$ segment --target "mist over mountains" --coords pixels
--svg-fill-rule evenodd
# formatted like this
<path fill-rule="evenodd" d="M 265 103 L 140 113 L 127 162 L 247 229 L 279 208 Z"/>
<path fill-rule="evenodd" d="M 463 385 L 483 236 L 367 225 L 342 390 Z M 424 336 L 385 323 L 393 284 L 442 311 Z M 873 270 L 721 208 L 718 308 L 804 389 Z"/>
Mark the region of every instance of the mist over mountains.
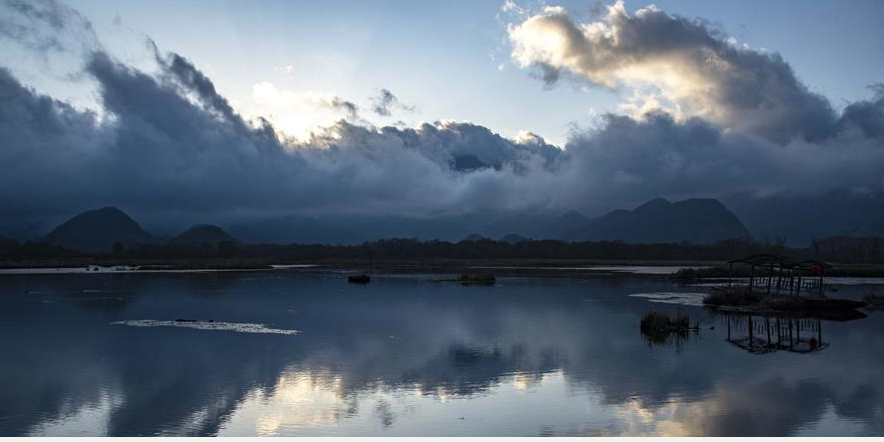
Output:
<path fill-rule="evenodd" d="M 567 241 L 620 241 L 628 243 L 676 243 L 709 244 L 731 239 L 746 241 L 752 239 L 740 220 L 715 199 L 695 199 L 672 203 L 658 197 L 631 211 L 617 210 L 598 218 L 587 218 L 575 212 L 569 212 L 557 217 L 533 215 L 507 216 L 490 223 L 474 218 L 420 220 L 387 218 L 330 219 L 286 218 L 232 226 L 229 233 L 221 227 L 208 224 L 194 225 L 170 239 L 148 233 L 133 219 L 117 208 L 109 207 L 78 214 L 36 241 L 88 252 L 105 252 L 141 244 L 163 244 L 186 247 L 218 247 L 223 243 L 235 244 L 241 241 L 254 244 L 354 244 L 392 238 L 409 238 L 455 242 L 463 240 L 487 238 L 512 243 L 517 243 L 533 239 L 553 239 Z"/>
<path fill-rule="evenodd" d="M 765 197 L 756 197 L 745 195 L 733 195 L 723 200 L 745 224 L 756 239 L 762 240 L 781 241 L 787 244 L 805 246 L 812 240 L 834 236 L 856 237 L 877 236 L 884 236 L 884 196 L 881 192 L 871 191 L 852 191 L 844 189 L 839 189 L 817 194 L 807 195 L 790 193 L 778 194 Z"/>
<path fill-rule="evenodd" d="M 421 218 L 386 216 L 287 216 L 210 224 L 180 225 L 176 228 L 145 226 L 117 208 L 108 207 L 79 214 L 46 232 L 42 226 L 51 225 L 50 220 L 37 223 L 29 229 L 0 232 L 0 236 L 16 240 L 45 242 L 87 251 L 108 251 L 117 242 L 124 245 L 165 243 L 189 246 L 241 241 L 253 244 L 320 244 L 343 245 L 393 238 L 412 238 L 425 241 L 440 240 L 455 242 L 466 239 L 507 240 L 503 238 L 550 239 L 569 241 L 622 241 L 628 243 L 678 243 L 709 244 L 728 239 L 751 240 L 805 248 L 811 241 L 835 236 L 852 237 L 884 236 L 884 215 L 879 196 L 834 192 L 815 198 L 773 198 L 763 199 L 732 197 L 733 211 L 716 199 L 691 199 L 675 202 L 656 197 L 631 210 L 619 209 L 592 218 L 574 210 L 564 213 L 540 212 L 489 213 Z"/>

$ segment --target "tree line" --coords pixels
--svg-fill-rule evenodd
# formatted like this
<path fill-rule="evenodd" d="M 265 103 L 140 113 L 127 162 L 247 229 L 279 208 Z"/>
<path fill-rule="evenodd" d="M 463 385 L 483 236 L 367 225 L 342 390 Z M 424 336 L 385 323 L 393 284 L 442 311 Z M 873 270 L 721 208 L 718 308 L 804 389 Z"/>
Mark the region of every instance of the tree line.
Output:
<path fill-rule="evenodd" d="M 884 264 L 884 239 L 876 237 L 862 238 L 835 237 L 813 241 L 808 248 L 790 248 L 780 243 L 727 240 L 712 244 L 667 243 L 655 244 L 636 244 L 619 241 L 601 241 L 571 242 L 555 240 L 529 240 L 512 243 L 485 239 L 455 242 L 441 241 L 421 241 L 414 239 L 386 239 L 354 245 L 304 244 L 247 244 L 229 241 L 193 246 L 162 244 L 115 244 L 112 249 L 101 253 L 88 253 L 45 243 L 33 242 L 20 243 L 12 240 L 0 238 L 0 259 L 5 261 L 80 258 L 105 258 L 125 260 L 199 259 L 238 259 L 288 261 L 332 260 L 336 259 L 361 260 L 476 259 L 532 259 L 686 261 L 722 261 L 760 253 L 778 254 L 797 259 L 817 259 L 829 262 L 851 264 Z"/>

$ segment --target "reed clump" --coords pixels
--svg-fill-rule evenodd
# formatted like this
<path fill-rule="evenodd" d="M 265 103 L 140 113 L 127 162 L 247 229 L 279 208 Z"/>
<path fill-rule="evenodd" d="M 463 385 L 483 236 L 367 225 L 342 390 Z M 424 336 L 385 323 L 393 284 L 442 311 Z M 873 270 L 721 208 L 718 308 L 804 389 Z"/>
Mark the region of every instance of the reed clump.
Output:
<path fill-rule="evenodd" d="M 733 286 L 729 287 L 714 288 L 704 299 L 703 304 L 711 306 L 744 306 L 757 304 L 761 300 L 759 296 L 751 292 L 747 286 Z"/>
<path fill-rule="evenodd" d="M 660 312 L 652 310 L 645 315 L 640 324 L 640 328 L 643 333 L 650 334 L 666 334 L 675 332 L 691 330 L 697 328 L 691 326 L 689 316 L 679 311 L 674 314 L 670 314 L 665 312 Z"/>

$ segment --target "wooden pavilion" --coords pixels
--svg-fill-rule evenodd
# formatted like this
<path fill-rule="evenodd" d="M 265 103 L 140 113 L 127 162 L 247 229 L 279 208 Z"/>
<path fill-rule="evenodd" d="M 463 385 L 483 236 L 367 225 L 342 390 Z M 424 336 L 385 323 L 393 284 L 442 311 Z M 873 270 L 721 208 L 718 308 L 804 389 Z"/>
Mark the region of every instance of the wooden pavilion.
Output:
<path fill-rule="evenodd" d="M 732 276 L 735 265 L 748 265 L 750 269 L 748 285 L 750 292 L 757 292 L 762 291 L 767 294 L 785 294 L 799 296 L 802 292 L 811 296 L 823 297 L 824 277 L 825 270 L 832 268 L 828 263 L 816 260 L 809 260 L 795 261 L 783 256 L 770 254 L 757 254 L 734 260 L 728 261 L 728 287 L 732 286 L 733 280 Z"/>

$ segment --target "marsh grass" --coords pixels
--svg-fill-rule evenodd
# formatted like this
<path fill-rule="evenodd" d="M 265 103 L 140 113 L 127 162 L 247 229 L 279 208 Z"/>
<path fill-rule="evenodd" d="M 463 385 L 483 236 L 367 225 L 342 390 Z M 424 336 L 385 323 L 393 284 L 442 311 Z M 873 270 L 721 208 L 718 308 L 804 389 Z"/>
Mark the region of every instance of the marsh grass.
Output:
<path fill-rule="evenodd" d="M 673 336 L 677 344 L 687 339 L 689 330 L 699 330 L 699 323 L 691 324 L 690 317 L 680 311 L 670 314 L 670 313 L 651 310 L 642 319 L 640 325 L 641 334 L 650 344 L 657 345 L 665 345 L 670 343 Z"/>
<path fill-rule="evenodd" d="M 686 332 L 689 330 L 694 330 L 699 328 L 698 323 L 692 326 L 689 316 L 679 311 L 673 314 L 652 310 L 645 315 L 641 321 L 640 326 L 642 333 L 649 335 L 660 335 L 665 336 L 671 333 Z"/>
<path fill-rule="evenodd" d="M 746 286 L 736 286 L 730 287 L 715 288 L 704 298 L 703 303 L 710 306 L 744 306 L 757 304 L 761 299 L 759 295 L 752 293 Z"/>

